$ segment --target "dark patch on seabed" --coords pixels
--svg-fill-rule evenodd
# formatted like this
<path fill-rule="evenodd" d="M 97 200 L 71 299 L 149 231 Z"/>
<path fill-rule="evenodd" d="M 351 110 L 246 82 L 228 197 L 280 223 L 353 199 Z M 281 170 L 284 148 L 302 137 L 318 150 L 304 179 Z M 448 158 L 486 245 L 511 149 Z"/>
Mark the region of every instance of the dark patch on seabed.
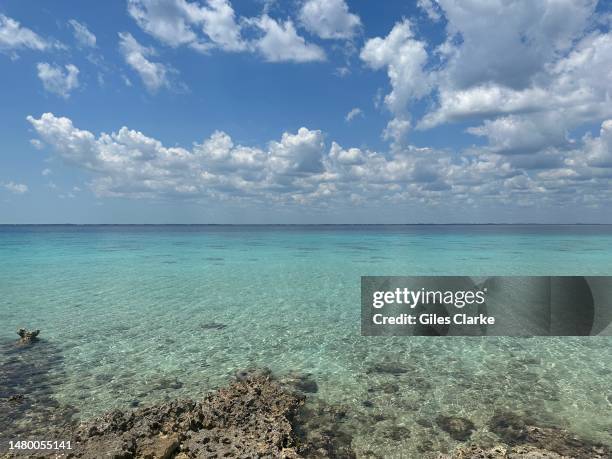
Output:
<path fill-rule="evenodd" d="M 59 349 L 51 343 L 42 338 L 29 345 L 17 345 L 16 341 L 0 342 L 0 454 L 7 449 L 9 441 L 32 439 L 45 439 L 49 429 L 70 425 L 77 410 L 73 407 L 61 404 L 53 398 L 54 388 L 63 382 L 65 375 L 63 358 Z"/>
<path fill-rule="evenodd" d="M 227 325 L 222 323 L 216 322 L 208 322 L 200 324 L 200 328 L 204 330 L 222 330 L 228 327 L 227 326 Z"/>

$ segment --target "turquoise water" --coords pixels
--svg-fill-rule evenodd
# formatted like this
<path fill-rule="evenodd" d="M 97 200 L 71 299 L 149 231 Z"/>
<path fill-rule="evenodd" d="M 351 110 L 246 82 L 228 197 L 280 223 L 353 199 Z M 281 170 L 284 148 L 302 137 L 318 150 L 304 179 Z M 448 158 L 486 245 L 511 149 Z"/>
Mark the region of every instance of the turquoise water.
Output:
<path fill-rule="evenodd" d="M 362 457 L 372 450 L 391 457 L 401 450 L 406 457 L 426 457 L 427 449 L 446 450 L 457 444 L 431 422 L 439 414 L 468 416 L 479 427 L 472 438 L 493 440 L 485 425 L 495 409 L 513 409 L 588 437 L 612 445 L 612 339 L 608 337 L 587 338 L 366 338 L 360 336 L 360 275 L 612 275 L 612 226 L 90 226 L 0 226 L 0 342 L 14 340 L 17 327 L 41 328 L 42 344 L 57 352 L 45 376 L 44 392 L 57 403 L 73 405 L 81 419 L 113 408 L 179 397 L 198 397 L 227 382 L 237 369 L 265 365 L 280 375 L 293 371 L 310 373 L 319 386 L 312 399 L 344 407 L 348 413 L 346 427 L 353 435 L 353 446 Z M 405 371 L 395 375 L 371 370 L 381 360 L 400 367 Z M 406 436 L 388 435 L 399 425 Z M 36 382 L 27 387 L 36 392 Z"/>

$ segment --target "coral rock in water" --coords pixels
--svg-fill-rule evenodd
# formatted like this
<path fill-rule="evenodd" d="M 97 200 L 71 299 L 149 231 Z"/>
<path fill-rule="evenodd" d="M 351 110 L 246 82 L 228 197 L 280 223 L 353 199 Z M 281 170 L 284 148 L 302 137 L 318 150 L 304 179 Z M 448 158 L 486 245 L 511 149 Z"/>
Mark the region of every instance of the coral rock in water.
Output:
<path fill-rule="evenodd" d="M 17 332 L 17 333 L 20 337 L 19 344 L 30 344 L 35 341 L 37 340 L 37 336 L 39 335 L 40 331 L 41 330 L 35 330 L 31 331 L 23 328 L 20 328 Z"/>
<path fill-rule="evenodd" d="M 570 433 L 562 429 L 551 427 L 539 427 L 532 425 L 532 420 L 524 419 L 513 413 L 497 412 L 492 418 L 489 423 L 490 430 L 499 436 L 504 443 L 490 448 L 474 444 L 465 446 L 460 446 L 449 455 L 439 455 L 438 459 L 565 459 L 569 458 L 584 459 L 610 459 L 611 451 L 605 446 L 577 438 Z"/>

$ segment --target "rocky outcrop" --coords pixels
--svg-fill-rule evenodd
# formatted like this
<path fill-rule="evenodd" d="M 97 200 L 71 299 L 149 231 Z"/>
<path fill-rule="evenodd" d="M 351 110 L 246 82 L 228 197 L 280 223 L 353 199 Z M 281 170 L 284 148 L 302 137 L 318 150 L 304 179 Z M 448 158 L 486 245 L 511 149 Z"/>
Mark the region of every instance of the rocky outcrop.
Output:
<path fill-rule="evenodd" d="M 190 457 L 243 457 L 247 456 L 260 457 L 297 457 L 295 435 L 291 422 L 305 399 L 282 386 L 269 375 L 256 372 L 250 374 L 226 388 L 221 389 L 202 402 L 202 429 L 190 432 L 181 449 Z"/>
<path fill-rule="evenodd" d="M 135 457 L 149 458 L 264 457 L 298 457 L 296 438 L 292 421 L 303 402 L 303 397 L 281 385 L 265 372 L 243 372 L 235 382 L 198 402 L 189 400 L 175 401 L 150 407 L 145 407 L 130 411 L 117 410 L 82 424 L 73 433 L 75 451 L 67 457 L 84 458 L 97 458 L 103 453 L 108 457 L 130 458 Z"/>
<path fill-rule="evenodd" d="M 45 434 L 51 438 L 71 439 L 73 450 L 53 452 L 54 457 L 91 459 L 102 457 L 122 458 L 179 459 L 231 457 L 284 458 L 356 458 L 352 436 L 356 431 L 354 409 L 328 403 L 312 395 L 317 383 L 307 374 L 291 373 L 277 380 L 268 370 L 255 369 L 237 372 L 233 382 L 200 400 L 176 400 L 145 407 L 111 411 L 100 417 Z M 476 426 L 469 420 L 455 416 L 438 416 L 433 423 L 424 419 L 420 424 L 431 428 L 435 425 L 461 444 L 453 452 L 436 455 L 432 441 L 422 447 L 422 457 L 444 459 L 607 459 L 611 457 L 608 447 L 578 438 L 559 428 L 538 426 L 531 420 L 512 413 L 497 412 L 487 424 L 489 435 L 483 443 L 464 443 L 472 439 L 486 438 L 472 434 Z M 406 440 L 418 440 L 407 426 L 390 424 L 384 428 L 383 441 L 402 442 Z M 28 409 L 29 399 L 15 395 L 2 401 L 7 407 Z M 389 422 L 381 412 L 356 420 L 364 425 Z M 28 457 L 49 457 L 49 451 L 30 452 Z M 373 449 L 363 453 L 365 457 L 382 457 Z M 31 352 L 35 349 L 14 347 L 15 352 Z M 9 454 L 0 458 L 16 457 Z"/>
<path fill-rule="evenodd" d="M 20 336 L 19 345 L 25 345 L 31 344 L 36 341 L 37 341 L 40 330 L 28 330 L 24 328 L 20 328 L 16 333 Z"/>
<path fill-rule="evenodd" d="M 521 417 L 513 413 L 497 412 L 489 422 L 489 428 L 493 433 L 497 434 L 504 443 L 490 447 L 486 447 L 478 445 L 463 445 L 459 447 L 449 455 L 440 455 L 438 459 L 566 459 L 570 458 L 579 459 L 610 459 L 612 452 L 606 446 L 578 438 L 565 430 L 554 427 L 542 427 L 533 425 L 533 421 Z"/>
<path fill-rule="evenodd" d="M 68 457 L 91 458 L 99 457 L 103 453 L 110 457 L 120 457 L 124 458 L 139 457 L 148 457 L 152 458 L 169 457 L 178 449 L 179 442 L 190 429 L 200 429 L 202 425 L 202 408 L 200 403 L 188 400 L 180 400 L 132 411 L 114 410 L 100 417 L 81 424 L 68 434 L 68 438 L 72 438 L 74 450 Z"/>
<path fill-rule="evenodd" d="M 355 458 L 351 445 L 352 437 L 339 426 L 346 415 L 345 411 L 315 399 L 305 407 L 305 393 L 315 392 L 316 384 L 308 375 L 292 373 L 281 379 L 275 379 L 267 369 L 251 369 L 238 372 L 231 384 L 209 395 L 201 401 L 179 400 L 136 409 L 116 410 L 57 433 L 56 438 L 71 438 L 73 450 L 61 452 L 61 457 L 91 459 L 102 457 L 122 458 L 175 459 L 235 457 L 281 458 L 322 457 Z"/>

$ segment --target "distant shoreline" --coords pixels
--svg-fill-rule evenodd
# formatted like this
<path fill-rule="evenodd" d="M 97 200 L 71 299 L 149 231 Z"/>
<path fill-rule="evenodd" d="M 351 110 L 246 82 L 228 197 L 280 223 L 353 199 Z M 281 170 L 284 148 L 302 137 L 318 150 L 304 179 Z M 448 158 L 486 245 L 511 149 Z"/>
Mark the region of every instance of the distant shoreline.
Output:
<path fill-rule="evenodd" d="M 47 226 L 62 227 L 66 226 L 85 227 L 114 226 L 123 226 L 127 227 L 140 226 L 168 226 L 191 227 L 208 227 L 212 226 L 217 227 L 384 227 L 393 226 L 402 227 L 425 226 L 537 226 L 612 226 L 612 223 L 529 223 L 524 223 L 242 223 L 238 224 L 234 223 L 81 223 L 0 223 L 0 227 L 31 226 Z"/>

